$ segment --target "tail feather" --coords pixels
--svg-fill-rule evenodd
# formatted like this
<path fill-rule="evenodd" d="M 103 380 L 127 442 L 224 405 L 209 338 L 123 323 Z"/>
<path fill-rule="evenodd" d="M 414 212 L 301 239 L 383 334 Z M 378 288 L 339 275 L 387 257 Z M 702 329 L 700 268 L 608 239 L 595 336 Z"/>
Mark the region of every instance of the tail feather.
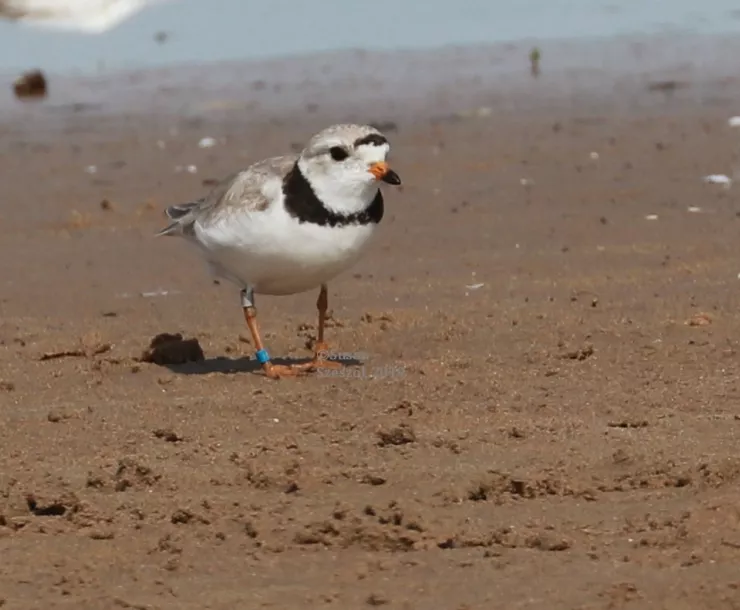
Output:
<path fill-rule="evenodd" d="M 167 207 L 165 211 L 166 215 L 172 220 L 176 220 L 185 216 L 189 213 L 203 201 L 200 200 L 198 201 L 190 202 L 182 204 L 177 204 Z"/>
<path fill-rule="evenodd" d="M 176 235 L 181 232 L 179 221 L 175 221 L 156 233 L 155 232 L 155 236 L 159 236 Z"/>
<path fill-rule="evenodd" d="M 181 222 L 195 208 L 202 203 L 202 200 L 197 201 L 180 204 L 171 205 L 165 209 L 166 216 L 173 221 L 166 227 L 155 234 L 156 236 L 173 235 L 181 233 L 186 223 Z"/>

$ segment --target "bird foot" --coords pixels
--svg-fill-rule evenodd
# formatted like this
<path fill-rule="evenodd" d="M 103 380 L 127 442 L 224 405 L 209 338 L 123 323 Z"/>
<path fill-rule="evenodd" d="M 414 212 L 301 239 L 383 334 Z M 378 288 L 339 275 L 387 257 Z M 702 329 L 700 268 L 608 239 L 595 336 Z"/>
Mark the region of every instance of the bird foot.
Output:
<path fill-rule="evenodd" d="M 273 379 L 280 379 L 286 377 L 297 377 L 307 373 L 322 369 L 336 370 L 343 368 L 343 363 L 330 359 L 330 353 L 328 347 L 325 343 L 320 343 L 315 346 L 314 358 L 310 362 L 289 365 L 285 365 L 269 363 L 262 367 L 267 377 Z"/>
<path fill-rule="evenodd" d="M 264 367 L 264 371 L 266 376 L 271 379 L 275 379 L 275 380 L 287 377 L 296 377 L 300 375 L 302 371 L 297 369 L 293 366 L 274 364 L 270 363 L 269 366 Z"/>
<path fill-rule="evenodd" d="M 341 362 L 331 359 L 332 353 L 327 343 L 322 342 L 317 342 L 314 348 L 314 358 L 312 362 L 314 369 L 322 368 L 327 369 L 339 369 L 343 368 L 343 364 Z"/>
<path fill-rule="evenodd" d="M 314 371 L 320 369 L 339 369 L 343 367 L 342 363 L 330 359 L 331 353 L 326 343 L 317 343 L 314 347 L 314 357 L 310 362 L 293 365 L 294 368 L 300 371 Z"/>
<path fill-rule="evenodd" d="M 344 367 L 341 363 L 333 361 L 320 359 L 321 358 L 315 358 L 307 363 L 293 365 L 293 367 L 300 371 L 304 371 L 308 372 L 320 369 L 328 369 L 335 370 Z"/>

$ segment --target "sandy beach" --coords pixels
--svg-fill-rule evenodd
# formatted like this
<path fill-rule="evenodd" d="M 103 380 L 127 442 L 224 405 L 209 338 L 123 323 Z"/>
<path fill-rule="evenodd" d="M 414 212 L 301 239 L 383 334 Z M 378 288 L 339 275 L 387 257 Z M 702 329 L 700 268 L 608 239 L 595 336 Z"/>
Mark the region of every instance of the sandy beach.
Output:
<path fill-rule="evenodd" d="M 524 46 L 447 53 L 446 81 L 421 70 L 442 58 L 420 53 L 394 63 L 384 54 L 362 56 L 378 82 L 357 84 L 352 67 L 323 57 L 309 64 L 236 64 L 51 82 L 49 100 L 30 104 L 0 99 L 0 558 L 0 607 L 16 609 L 392 608 L 415 609 L 732 609 L 740 599 L 740 532 L 738 234 L 740 215 L 735 187 L 705 183 L 707 174 L 735 174 L 740 133 L 727 120 L 739 112 L 740 81 L 727 54 L 734 43 L 717 39 L 713 71 L 685 45 L 675 57 L 658 42 L 613 43 L 619 57 L 644 57 L 609 71 L 575 65 L 529 77 Z M 164 224 L 163 206 L 204 195 L 213 181 L 260 158 L 298 148 L 319 128 L 343 120 L 380 123 L 391 141 L 393 163 L 405 186 L 387 192 L 387 211 L 373 250 L 356 268 L 330 285 L 331 326 L 327 338 L 335 352 L 368 355 L 365 365 L 350 365 L 339 375 L 270 382 L 256 367 L 235 288 L 213 284 L 196 253 L 181 241 L 152 237 Z M 273 355 L 305 359 L 316 322 L 315 293 L 260 300 L 260 321 Z M 163 366 L 141 360 L 153 337 L 163 332 L 199 341 L 205 360 Z M 414 73 L 418 87 L 401 86 Z"/>

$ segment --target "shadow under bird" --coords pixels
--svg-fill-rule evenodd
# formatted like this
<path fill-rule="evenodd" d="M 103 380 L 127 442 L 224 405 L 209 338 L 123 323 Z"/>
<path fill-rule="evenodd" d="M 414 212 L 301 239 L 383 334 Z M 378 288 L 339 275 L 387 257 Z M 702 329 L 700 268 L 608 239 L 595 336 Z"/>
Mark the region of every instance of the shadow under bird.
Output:
<path fill-rule="evenodd" d="M 365 251 L 384 213 L 384 202 L 379 183 L 401 185 L 400 177 L 388 166 L 389 142 L 379 130 L 365 125 L 342 124 L 329 127 L 313 136 L 301 153 L 264 159 L 225 179 L 201 200 L 167 207 L 166 214 L 173 222 L 157 234 L 183 237 L 197 247 L 215 276 L 234 283 L 241 289 L 241 306 L 256 349 L 256 358 L 269 378 L 279 378 L 311 371 L 321 367 L 336 368 L 342 364 L 322 358 L 327 350 L 324 333 L 328 303 L 327 283 L 356 263 Z M 317 339 L 312 360 L 308 363 L 281 365 L 272 362 L 259 333 L 254 294 L 285 295 L 300 293 L 319 287 Z"/>

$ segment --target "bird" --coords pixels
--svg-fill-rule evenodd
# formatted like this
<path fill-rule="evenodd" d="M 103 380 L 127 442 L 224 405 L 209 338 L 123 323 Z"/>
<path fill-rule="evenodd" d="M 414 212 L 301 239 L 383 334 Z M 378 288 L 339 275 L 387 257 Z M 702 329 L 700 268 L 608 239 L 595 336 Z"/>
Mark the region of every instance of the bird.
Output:
<path fill-rule="evenodd" d="M 354 265 L 366 251 L 384 215 L 384 200 L 380 187 L 381 183 L 398 186 L 402 180 L 389 164 L 390 143 L 383 133 L 370 125 L 334 124 L 315 134 L 301 152 L 261 160 L 219 182 L 207 196 L 186 203 L 171 205 L 164 210 L 171 222 L 156 235 L 181 237 L 198 249 L 214 277 L 228 281 L 240 289 L 241 307 L 256 350 L 255 357 L 267 378 L 276 379 L 343 365 L 326 358 L 328 350 L 324 335 L 328 306 L 328 282 Z M 302 293 L 317 289 L 318 326 L 313 358 L 307 363 L 287 365 L 273 363 L 259 332 L 255 295 L 283 296 Z"/>
<path fill-rule="evenodd" d="M 75 31 L 87 34 L 101 34 L 117 26 L 148 6 L 171 0 L 7 0 L 0 0 L 0 19 L 8 20 L 51 29 Z"/>

